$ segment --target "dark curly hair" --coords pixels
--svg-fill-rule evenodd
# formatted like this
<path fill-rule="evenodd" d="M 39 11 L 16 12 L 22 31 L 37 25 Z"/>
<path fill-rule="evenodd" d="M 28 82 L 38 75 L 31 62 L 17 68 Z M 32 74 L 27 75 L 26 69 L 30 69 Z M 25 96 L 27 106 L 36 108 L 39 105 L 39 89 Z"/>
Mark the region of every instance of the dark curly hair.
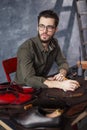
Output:
<path fill-rule="evenodd" d="M 40 13 L 38 17 L 38 23 L 39 25 L 39 21 L 41 17 L 50 18 L 56 19 L 55 20 L 55 26 L 56 28 L 59 22 L 59 18 L 57 14 L 52 10 L 45 10 L 41 12 Z"/>

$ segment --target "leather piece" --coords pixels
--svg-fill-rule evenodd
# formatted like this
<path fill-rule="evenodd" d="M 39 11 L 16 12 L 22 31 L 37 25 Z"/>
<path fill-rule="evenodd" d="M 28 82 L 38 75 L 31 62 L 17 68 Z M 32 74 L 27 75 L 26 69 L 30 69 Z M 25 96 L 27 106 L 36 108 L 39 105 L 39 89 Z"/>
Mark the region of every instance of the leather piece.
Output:
<path fill-rule="evenodd" d="M 18 113 L 15 117 L 14 116 L 12 120 L 16 123 L 23 126 L 25 128 L 34 128 L 38 127 L 36 128 L 41 127 L 59 127 L 61 123 L 61 116 L 53 118 L 49 118 L 43 115 L 39 112 L 37 107 L 30 109 L 29 110 L 22 113 L 18 115 Z"/>
<path fill-rule="evenodd" d="M 45 106 L 47 107 L 54 108 L 58 108 L 58 107 L 63 109 L 64 108 L 68 106 L 69 107 L 73 105 L 74 105 L 87 101 L 87 82 L 85 79 L 84 81 L 82 77 L 76 77 L 76 80 L 80 83 L 80 87 L 74 91 L 69 91 L 65 92 L 61 89 L 53 88 L 52 89 L 46 88 L 42 90 L 38 97 L 39 101 L 38 101 L 40 105 L 40 106 L 45 107 Z"/>
<path fill-rule="evenodd" d="M 3 82 L 5 83 L 1 83 L 0 86 L 0 92 L 8 89 L 11 90 L 17 91 L 21 93 L 29 93 L 27 94 L 32 93 L 36 92 L 36 89 L 32 88 L 34 87 L 27 86 L 19 85 L 13 82 L 14 83 L 7 82 Z"/>

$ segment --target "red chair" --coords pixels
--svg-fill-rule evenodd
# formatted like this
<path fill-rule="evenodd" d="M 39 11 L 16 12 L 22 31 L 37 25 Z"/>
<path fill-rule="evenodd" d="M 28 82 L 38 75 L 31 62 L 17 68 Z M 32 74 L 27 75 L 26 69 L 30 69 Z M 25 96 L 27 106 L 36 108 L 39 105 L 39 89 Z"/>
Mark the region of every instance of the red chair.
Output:
<path fill-rule="evenodd" d="M 4 71 L 6 75 L 7 81 L 10 82 L 11 82 L 11 78 L 10 74 L 11 74 L 15 72 L 16 72 L 17 66 L 17 57 L 12 57 L 14 58 L 7 59 L 2 61 L 2 66 L 3 64 Z"/>
<path fill-rule="evenodd" d="M 2 63 L 6 77 L 8 82 L 11 82 L 11 74 L 15 72 L 16 72 L 17 68 L 17 57 L 12 57 L 14 58 L 10 58 L 2 61 Z M 31 87 L 25 87 L 27 88 L 23 87 L 24 92 L 27 93 L 31 93 L 35 91 L 37 89 L 35 89 Z"/>

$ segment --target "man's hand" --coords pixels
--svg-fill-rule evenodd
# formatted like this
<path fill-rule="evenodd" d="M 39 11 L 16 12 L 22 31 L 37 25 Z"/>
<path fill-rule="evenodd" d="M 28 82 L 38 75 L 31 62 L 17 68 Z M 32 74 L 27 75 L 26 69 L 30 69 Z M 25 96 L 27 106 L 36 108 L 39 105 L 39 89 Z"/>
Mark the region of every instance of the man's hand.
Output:
<path fill-rule="evenodd" d="M 61 81 L 65 80 L 65 75 L 64 75 L 61 73 L 58 74 L 53 77 L 53 80 Z"/>
<path fill-rule="evenodd" d="M 54 76 L 53 79 L 54 80 L 61 81 L 65 80 L 65 79 L 67 72 L 65 69 L 60 69 L 59 73 Z"/>
<path fill-rule="evenodd" d="M 63 89 L 65 91 L 73 91 L 79 87 L 80 86 L 78 82 L 74 80 L 64 80 L 66 81 L 62 81 L 61 84 L 61 89 Z"/>
<path fill-rule="evenodd" d="M 45 83 L 48 87 L 49 88 L 57 88 L 61 89 L 65 91 L 73 91 L 77 89 L 79 87 L 80 87 L 79 83 L 77 81 L 73 80 L 68 80 L 68 79 L 63 81 L 49 80 L 48 79 L 44 81 L 44 85 Z"/>
<path fill-rule="evenodd" d="M 47 78 L 48 80 L 53 81 L 62 81 L 66 79 L 64 75 L 60 73 L 58 74 L 55 75 L 55 76 Z"/>

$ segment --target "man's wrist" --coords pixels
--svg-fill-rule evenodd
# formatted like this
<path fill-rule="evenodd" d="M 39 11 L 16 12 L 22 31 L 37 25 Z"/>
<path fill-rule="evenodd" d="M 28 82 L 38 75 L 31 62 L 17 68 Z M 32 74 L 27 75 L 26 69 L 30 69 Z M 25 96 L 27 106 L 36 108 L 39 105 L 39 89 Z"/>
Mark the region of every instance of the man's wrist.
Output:
<path fill-rule="evenodd" d="M 44 83 L 45 84 L 49 87 L 47 88 L 57 88 L 62 89 L 62 82 L 58 81 L 53 81 L 45 80 Z"/>
<path fill-rule="evenodd" d="M 66 76 L 67 72 L 65 69 L 61 69 L 59 72 L 64 76 Z"/>

